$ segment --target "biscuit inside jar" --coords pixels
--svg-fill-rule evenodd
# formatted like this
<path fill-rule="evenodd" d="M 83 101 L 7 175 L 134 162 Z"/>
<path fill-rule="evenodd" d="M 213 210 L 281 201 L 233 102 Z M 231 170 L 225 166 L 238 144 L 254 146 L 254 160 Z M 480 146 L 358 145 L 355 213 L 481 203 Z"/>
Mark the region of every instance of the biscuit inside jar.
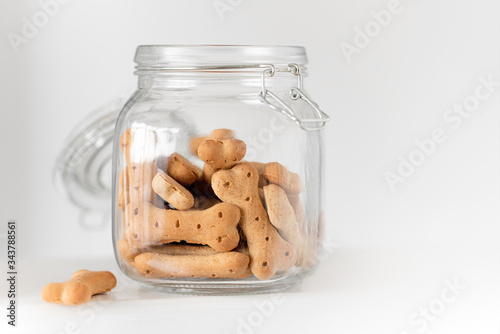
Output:
<path fill-rule="evenodd" d="M 246 143 L 236 137 L 234 130 L 218 129 L 206 136 L 192 138 L 190 145 L 182 150 L 196 153 L 194 158 L 188 158 L 180 153 L 160 154 L 150 161 L 137 161 L 138 154 L 133 152 L 135 136 L 144 136 L 129 129 L 122 136 L 120 142 L 125 164 L 119 177 L 119 206 L 123 213 L 123 236 L 117 246 L 123 265 L 148 278 L 174 278 L 245 279 L 252 277 L 262 280 L 272 279 L 277 273 L 284 273 L 304 261 L 304 245 L 307 241 L 303 206 L 299 196 L 303 186 L 299 176 L 278 162 L 263 163 L 243 161 L 246 151 Z"/>

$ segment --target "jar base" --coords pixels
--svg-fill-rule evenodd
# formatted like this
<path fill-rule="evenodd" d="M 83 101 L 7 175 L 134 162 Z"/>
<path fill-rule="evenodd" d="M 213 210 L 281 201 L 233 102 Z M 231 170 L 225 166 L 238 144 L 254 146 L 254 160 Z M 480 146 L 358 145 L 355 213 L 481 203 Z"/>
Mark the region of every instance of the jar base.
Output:
<path fill-rule="evenodd" d="M 264 281 L 257 281 L 254 277 L 244 280 L 226 280 L 218 282 L 212 281 L 208 283 L 205 281 L 170 280 L 154 280 L 146 281 L 143 279 L 137 280 L 143 288 L 165 293 L 199 295 L 233 295 L 256 294 L 273 293 L 283 291 L 298 286 L 306 276 L 308 276 L 313 272 L 315 268 L 311 268 L 307 271 L 290 276 L 279 277 Z"/>

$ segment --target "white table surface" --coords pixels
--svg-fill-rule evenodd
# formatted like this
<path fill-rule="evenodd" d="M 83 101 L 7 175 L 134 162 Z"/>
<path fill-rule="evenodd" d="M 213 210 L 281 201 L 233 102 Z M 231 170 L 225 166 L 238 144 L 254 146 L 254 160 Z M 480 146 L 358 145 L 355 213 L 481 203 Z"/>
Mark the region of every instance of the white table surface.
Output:
<path fill-rule="evenodd" d="M 123 276 L 112 259 L 77 261 L 56 261 L 20 262 L 18 326 L 14 331 L 2 322 L 2 333 L 28 333 L 131 333 L 146 332 L 191 333 L 330 333 L 499 333 L 500 303 L 498 245 L 476 245 L 472 248 L 465 246 L 435 246 L 409 247 L 405 250 L 368 248 L 364 249 L 352 249 L 340 247 L 322 262 L 318 270 L 298 287 L 283 293 L 271 311 L 265 313 L 258 308 L 258 303 L 268 305 L 273 295 L 201 296 L 166 294 L 144 289 Z M 66 280 L 71 273 L 82 268 L 97 270 L 110 270 L 117 276 L 118 286 L 107 294 L 94 297 L 90 303 L 80 306 L 64 306 L 45 303 L 39 296 L 42 287 L 49 282 Z M 453 301 L 446 305 L 444 311 L 429 322 L 427 328 L 411 325 L 408 318 L 421 307 L 428 308 L 446 286 L 445 280 L 456 281 L 464 287 Z"/>

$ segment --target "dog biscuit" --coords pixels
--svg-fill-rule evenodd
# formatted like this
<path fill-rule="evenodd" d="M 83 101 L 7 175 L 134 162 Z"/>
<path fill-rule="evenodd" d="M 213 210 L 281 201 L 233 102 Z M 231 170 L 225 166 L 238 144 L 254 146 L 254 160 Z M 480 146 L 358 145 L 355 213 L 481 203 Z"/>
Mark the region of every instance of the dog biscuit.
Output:
<path fill-rule="evenodd" d="M 131 203 L 126 207 L 127 225 L 126 232 L 127 238 L 133 247 L 140 248 L 185 240 L 188 243 L 208 245 L 219 251 L 230 251 L 238 245 L 239 237 L 237 226 L 240 219 L 240 211 L 237 206 L 226 203 L 217 204 L 206 210 L 192 210 L 184 211 L 160 209 L 148 203 Z"/>
<path fill-rule="evenodd" d="M 85 303 L 89 301 L 93 295 L 107 292 L 113 289 L 116 285 L 116 278 L 111 272 L 105 271 L 96 271 L 80 270 L 75 272 L 67 282 L 61 283 L 51 283 L 44 287 L 41 293 L 42 298 L 46 301 L 52 303 L 71 305 L 76 305 Z"/>
<path fill-rule="evenodd" d="M 297 250 L 301 242 L 301 238 L 294 210 L 288 199 L 286 192 L 282 188 L 275 184 L 270 184 L 263 187 L 263 190 L 266 204 L 268 216 L 271 223 L 278 231 L 282 238 L 294 246 L 296 250 Z"/>
<path fill-rule="evenodd" d="M 259 197 L 258 188 L 258 184 L 259 176 L 256 168 L 249 163 L 240 163 L 229 170 L 220 170 L 213 175 L 212 182 L 212 186 L 215 193 L 222 201 L 233 204 L 239 207 L 242 215 L 240 225 L 246 238 L 250 255 L 250 268 L 253 274 L 258 278 L 262 280 L 270 279 L 278 271 L 285 271 L 292 267 L 295 263 L 298 255 L 289 243 L 282 239 L 276 230 L 270 223 L 266 212 Z"/>
<path fill-rule="evenodd" d="M 215 129 L 210 135 L 206 136 L 195 137 L 191 139 L 190 146 L 191 153 L 194 155 L 198 155 L 198 149 L 200 144 L 204 141 L 209 139 L 218 140 L 234 139 L 234 134 L 232 130 L 226 129 Z"/>
<path fill-rule="evenodd" d="M 221 252 L 205 245 L 178 243 L 171 243 L 158 246 L 153 246 L 141 248 L 137 248 L 131 247 L 126 239 L 120 239 L 117 244 L 117 248 L 121 258 L 127 261 L 130 265 L 134 266 L 134 260 L 137 255 L 144 253 L 154 253 L 172 255 L 208 255 L 217 254 Z"/>
<path fill-rule="evenodd" d="M 289 171 L 283 166 L 277 162 L 272 162 L 265 165 L 264 170 L 262 174 L 267 181 L 278 185 L 282 188 L 287 192 L 294 193 L 300 193 L 302 190 L 302 183 L 298 174 Z"/>
<path fill-rule="evenodd" d="M 242 160 L 246 153 L 246 144 L 242 141 L 238 139 L 216 140 L 209 139 L 204 141 L 199 145 L 198 152 L 198 157 L 206 163 L 211 165 L 215 169 L 226 169 L 230 168 Z"/>
<path fill-rule="evenodd" d="M 159 171 L 153 179 L 152 182 L 152 188 L 156 194 L 158 194 L 162 199 L 170 204 L 179 210 L 187 210 L 191 208 L 194 203 L 194 199 L 192 194 L 180 184 L 167 174 L 161 171 Z"/>
<path fill-rule="evenodd" d="M 165 172 L 175 180 L 184 186 L 188 186 L 195 182 L 201 175 L 201 169 L 190 163 L 186 158 L 181 155 L 177 153 L 173 153 L 168 159 L 158 159 L 158 168 Z"/>
<path fill-rule="evenodd" d="M 138 255 L 135 259 L 136 268 L 138 272 L 148 277 L 154 278 L 169 277 L 199 277 L 222 278 L 243 278 L 248 277 L 252 274 L 248 268 L 249 260 L 249 256 L 236 252 L 225 252 L 223 253 L 208 255 L 180 255 L 174 256 L 165 254 L 149 253 L 145 253 Z"/>

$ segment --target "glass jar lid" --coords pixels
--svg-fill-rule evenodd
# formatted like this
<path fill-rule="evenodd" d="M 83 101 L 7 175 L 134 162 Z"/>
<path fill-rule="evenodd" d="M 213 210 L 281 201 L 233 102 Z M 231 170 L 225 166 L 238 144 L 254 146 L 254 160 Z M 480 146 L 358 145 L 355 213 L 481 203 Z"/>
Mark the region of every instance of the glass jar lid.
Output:
<path fill-rule="evenodd" d="M 295 46 L 264 46 L 242 45 L 144 45 L 138 47 L 136 52 L 135 59 L 138 69 L 143 68 L 153 68 L 174 69 L 188 67 L 198 67 L 224 65 L 252 65 L 269 64 L 280 65 L 294 63 L 302 66 L 307 63 L 306 51 L 303 47 Z"/>

